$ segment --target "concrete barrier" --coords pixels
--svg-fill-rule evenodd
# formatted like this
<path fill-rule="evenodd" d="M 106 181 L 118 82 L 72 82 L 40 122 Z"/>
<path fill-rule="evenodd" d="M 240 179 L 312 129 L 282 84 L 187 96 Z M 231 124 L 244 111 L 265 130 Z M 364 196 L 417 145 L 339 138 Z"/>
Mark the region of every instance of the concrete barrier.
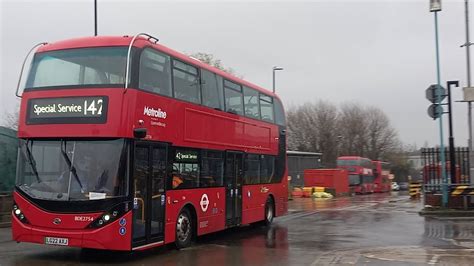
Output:
<path fill-rule="evenodd" d="M 409 184 L 409 192 L 410 198 L 414 199 L 419 198 L 420 198 L 421 194 L 421 188 L 422 186 L 420 182 L 413 182 Z"/>

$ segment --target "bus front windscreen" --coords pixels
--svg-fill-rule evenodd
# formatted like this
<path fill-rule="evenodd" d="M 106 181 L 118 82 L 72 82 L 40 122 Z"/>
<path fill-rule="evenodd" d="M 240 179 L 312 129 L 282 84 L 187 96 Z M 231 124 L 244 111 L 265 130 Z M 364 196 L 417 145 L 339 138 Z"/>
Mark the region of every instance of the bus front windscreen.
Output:
<path fill-rule="evenodd" d="M 109 86 L 114 87 L 119 86 L 123 86 L 125 79 L 125 72 L 128 47 L 100 47 L 98 48 L 84 48 L 61 50 L 44 52 L 36 54 L 33 60 L 31 70 L 26 85 L 26 89 L 33 89 L 49 87 L 60 87 L 75 86 L 73 87 Z"/>
<path fill-rule="evenodd" d="M 22 140 L 20 146 L 17 179 L 17 188 L 33 198 L 47 200 L 64 201 L 97 200 L 115 197 L 126 196 L 128 190 L 126 174 L 127 162 L 127 146 L 124 138 L 114 140 L 99 140 L 95 141 L 63 140 L 48 141 L 38 140 Z"/>

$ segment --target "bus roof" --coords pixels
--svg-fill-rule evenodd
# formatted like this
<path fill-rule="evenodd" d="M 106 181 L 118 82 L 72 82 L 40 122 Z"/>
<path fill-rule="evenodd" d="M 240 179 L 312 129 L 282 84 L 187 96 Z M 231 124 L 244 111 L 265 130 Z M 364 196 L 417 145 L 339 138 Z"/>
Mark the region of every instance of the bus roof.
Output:
<path fill-rule="evenodd" d="M 133 46 L 139 48 L 148 47 L 152 47 L 173 57 L 198 67 L 218 74 L 224 78 L 238 83 L 279 99 L 279 97 L 274 93 L 264 88 L 239 78 L 219 69 L 204 63 L 197 59 L 191 57 L 158 43 L 151 42 L 147 38 L 140 36 L 135 41 Z M 37 52 L 43 52 L 69 49 L 93 47 L 120 46 L 128 46 L 134 37 L 126 35 L 124 36 L 93 36 L 69 39 L 47 44 L 39 48 Z"/>

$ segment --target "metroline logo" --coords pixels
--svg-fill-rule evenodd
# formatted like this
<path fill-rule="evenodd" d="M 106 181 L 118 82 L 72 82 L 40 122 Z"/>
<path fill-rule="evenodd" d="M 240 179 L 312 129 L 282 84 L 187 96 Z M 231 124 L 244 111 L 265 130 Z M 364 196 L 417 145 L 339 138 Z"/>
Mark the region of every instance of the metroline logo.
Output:
<path fill-rule="evenodd" d="M 145 105 L 143 114 L 148 116 L 150 117 L 154 117 L 159 118 L 166 119 L 167 115 L 167 113 L 160 108 L 156 109 L 146 106 Z"/>

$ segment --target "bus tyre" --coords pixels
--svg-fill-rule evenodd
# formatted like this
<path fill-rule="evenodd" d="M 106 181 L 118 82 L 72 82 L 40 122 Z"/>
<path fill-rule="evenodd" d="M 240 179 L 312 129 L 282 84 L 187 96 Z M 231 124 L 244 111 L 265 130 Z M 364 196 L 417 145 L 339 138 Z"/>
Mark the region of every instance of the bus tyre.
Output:
<path fill-rule="evenodd" d="M 193 234 L 194 234 L 193 229 L 193 223 L 189 210 L 186 208 L 182 210 L 178 216 L 176 224 L 176 234 L 175 239 L 176 237 L 175 244 L 177 248 L 178 249 L 185 248 L 191 245 Z"/>
<path fill-rule="evenodd" d="M 265 206 L 265 214 L 264 218 L 263 225 L 268 226 L 273 222 L 274 214 L 274 203 L 271 197 L 268 197 Z"/>

